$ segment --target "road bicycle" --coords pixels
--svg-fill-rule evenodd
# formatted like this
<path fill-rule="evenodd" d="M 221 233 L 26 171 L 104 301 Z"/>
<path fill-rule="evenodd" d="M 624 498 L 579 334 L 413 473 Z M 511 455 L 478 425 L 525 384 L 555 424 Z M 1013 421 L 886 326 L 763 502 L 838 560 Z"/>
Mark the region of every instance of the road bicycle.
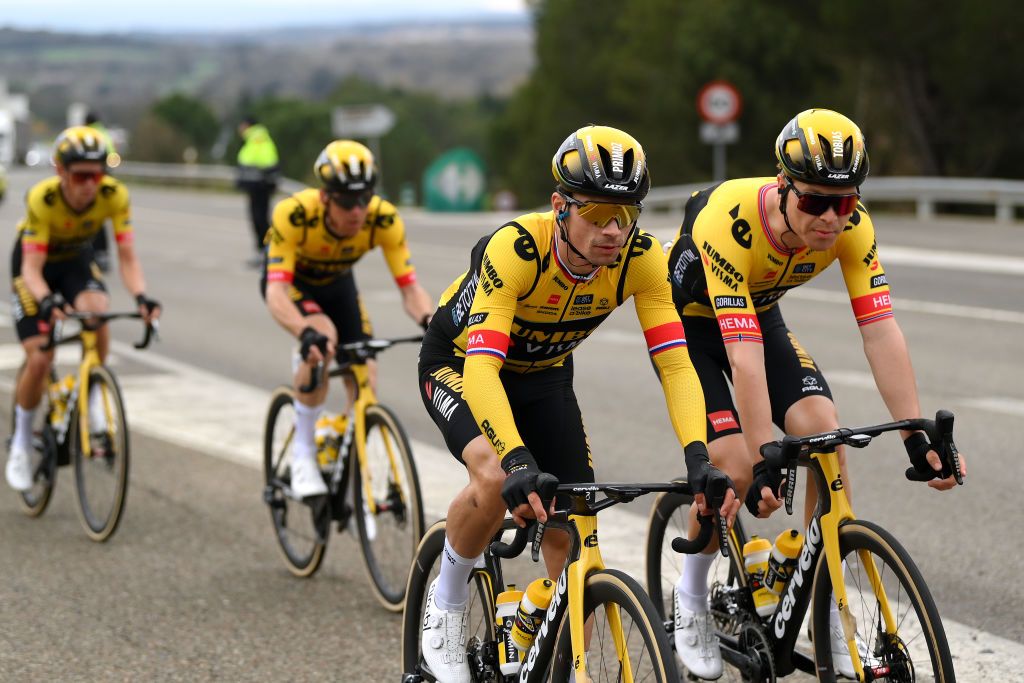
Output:
<path fill-rule="evenodd" d="M 680 492 L 689 488 L 681 483 L 615 484 L 560 484 L 556 490 L 570 496 L 571 508 L 550 514 L 546 525 L 534 523 L 521 530 L 508 517 L 473 571 L 465 644 L 471 675 L 474 682 L 549 681 L 590 681 L 678 681 L 678 672 L 661 618 L 639 584 L 625 572 L 605 567 L 599 547 L 596 514 L 601 510 L 651 492 Z M 517 557 L 531 540 L 531 556 L 535 563 L 545 529 L 562 529 L 570 534 L 570 552 L 536 636 L 529 650 L 521 654 L 521 669 L 515 674 L 502 675 L 499 666 L 499 647 L 495 625 L 496 597 L 507 586 L 501 560 Z M 422 659 L 421 632 L 429 586 L 437 576 L 447 528 L 444 519 L 434 524 L 422 539 L 409 575 L 406 606 L 403 618 L 403 683 L 419 683 L 437 680 Z M 537 479 L 542 499 L 551 500 L 555 478 L 546 474 Z M 517 529 L 511 545 L 501 541 L 503 533 Z M 597 501 L 598 492 L 606 497 Z"/>
<path fill-rule="evenodd" d="M 830 646 L 814 648 L 813 657 L 794 649 L 805 614 L 810 606 L 810 632 L 812 643 L 830 643 L 830 610 L 835 596 L 847 645 L 860 681 L 955 681 L 952 659 L 939 613 L 924 579 L 908 553 L 891 534 L 877 524 L 855 518 L 841 479 L 836 448 L 841 444 L 855 448 L 865 448 L 876 435 L 897 430 L 924 430 L 946 468 L 962 484 L 958 452 L 952 437 L 953 414 L 939 410 L 935 420 L 915 419 L 857 428 L 846 428 L 799 438 L 790 436 L 761 449 L 769 465 L 786 471 L 785 505 L 791 515 L 798 466 L 810 469 L 818 492 L 818 505 L 804 533 L 804 542 L 792 575 L 773 614 L 764 619 L 757 615 L 744 563 L 743 548 L 747 538 L 739 516 L 729 532 L 711 574 L 710 609 L 721 646 L 725 672 L 722 680 L 769 682 L 798 670 L 817 676 L 820 681 L 836 681 Z M 656 500 L 649 521 L 646 554 L 647 588 L 669 634 L 674 629 L 672 589 L 681 571 L 680 557 L 672 547 L 675 538 L 686 536 L 692 493 L 665 493 Z M 702 516 L 700 537 L 688 545 L 706 547 L 713 526 Z"/>
<path fill-rule="evenodd" d="M 19 495 L 23 512 L 30 517 L 42 516 L 51 499 L 59 467 L 73 464 L 80 519 L 89 538 L 98 542 L 106 541 L 117 529 L 123 515 L 129 479 L 129 434 L 122 393 L 113 371 L 101 363 L 97 346 L 97 331 L 107 322 L 117 319 L 142 319 L 138 312 L 105 313 L 73 312 L 66 315 L 67 319 L 80 322 L 80 331 L 64 337 L 62 320 L 53 325 L 41 350 L 48 351 L 57 346 L 81 342 L 82 356 L 77 370 L 59 378 L 52 368 L 43 403 L 36 412 L 30 457 L 33 480 L 31 488 Z M 157 330 L 155 322 L 146 326 L 142 340 L 135 344 L 135 349 L 147 348 Z M 102 405 L 102 415 L 90 415 L 90 410 Z M 14 431 L 14 404 L 12 400 L 11 433 Z M 18 371 L 15 387 L 25 367 L 24 363 Z"/>
<path fill-rule="evenodd" d="M 333 520 L 341 534 L 353 521 L 375 596 L 388 610 L 400 612 L 404 603 L 408 568 L 423 532 L 424 516 L 419 481 L 410 443 L 395 413 L 378 402 L 371 386 L 366 362 L 394 344 L 420 342 L 421 336 L 392 339 L 372 339 L 338 345 L 336 356 L 338 365 L 328 373 L 328 377 L 345 377 L 355 389 L 355 401 L 344 414 L 323 416 L 320 421 L 338 428 L 318 443 L 318 457 L 329 494 L 304 500 L 295 497 L 290 488 L 291 445 L 294 433 L 294 389 L 281 385 L 272 396 L 265 426 L 264 446 L 265 502 L 269 507 L 279 546 L 289 570 L 298 577 L 310 577 L 321 567 Z M 303 393 L 315 390 L 324 369 L 317 367 Z"/>

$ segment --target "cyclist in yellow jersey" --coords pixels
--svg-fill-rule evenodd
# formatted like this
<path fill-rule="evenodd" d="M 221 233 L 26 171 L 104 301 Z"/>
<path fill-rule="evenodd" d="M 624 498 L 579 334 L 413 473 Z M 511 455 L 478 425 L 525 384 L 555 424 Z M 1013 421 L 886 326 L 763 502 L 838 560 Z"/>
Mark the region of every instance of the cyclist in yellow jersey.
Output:
<path fill-rule="evenodd" d="M 470 571 L 509 509 L 520 526 L 529 518 L 547 519 L 536 490 L 536 478 L 543 470 L 566 482 L 594 481 L 589 447 L 573 388 L 572 352 L 617 307 L 632 296 L 650 355 L 660 374 L 672 422 L 703 506 L 703 481 L 727 478 L 710 464 L 704 439 L 702 392 L 688 357 L 681 322 L 672 305 L 664 255 L 653 237 L 635 227 L 650 180 L 643 149 L 635 139 L 619 129 L 588 125 L 571 134 L 556 151 L 551 167 L 558 186 L 551 196 L 551 211 L 520 216 L 479 241 L 471 253 L 470 266 L 446 291 L 424 339 L 419 364 L 421 397 L 454 456 L 467 467 L 470 482 L 456 497 L 448 510 L 445 561 L 429 593 L 421 643 L 425 661 L 438 681 L 470 681 L 463 639 Z M 544 539 L 544 557 L 551 578 L 558 577 L 568 552 L 568 536 L 549 532 Z M 731 520 L 740 504 L 731 488 L 722 510 Z"/>
<path fill-rule="evenodd" d="M 315 423 L 327 396 L 327 382 L 322 382 L 311 392 L 300 391 L 309 382 L 311 368 L 332 358 L 337 344 L 372 338 L 372 329 L 358 295 L 351 267 L 367 252 L 379 246 L 402 295 L 404 311 L 424 328 L 433 312 L 433 300 L 418 282 L 406 242 L 404 225 L 394 205 L 374 193 L 377 176 L 373 155 L 363 144 L 348 140 L 335 140 L 322 151 L 313 167 L 322 187 L 303 190 L 277 203 L 265 242 L 266 256 L 260 288 L 273 319 L 299 340 L 302 363 L 295 363 L 296 417 L 291 474 L 291 489 L 301 497 L 325 494 L 327 490 L 316 462 Z M 372 384 L 376 382 L 376 364 L 371 360 L 368 364 Z"/>
<path fill-rule="evenodd" d="M 160 316 L 160 304 L 146 296 L 143 270 L 134 250 L 128 191 L 120 182 L 106 175 L 108 150 L 103 137 L 89 127 L 72 127 L 62 132 L 55 142 L 54 160 L 57 175 L 37 183 L 26 194 L 26 214 L 18 226 L 18 234 L 12 255 L 12 310 L 17 332 L 26 354 L 26 364 L 15 389 L 15 422 L 6 471 L 7 482 L 17 490 L 28 490 L 32 484 L 29 457 L 32 435 L 32 421 L 46 385 L 55 352 L 40 350 L 54 321 L 63 317 L 67 308 L 96 312 L 107 311 L 109 300 L 100 272 L 94 261 L 92 242 L 107 219 L 113 223 L 122 280 L 148 322 Z M 93 387 L 91 420 L 104 420 L 99 385 Z M 109 346 L 109 332 L 105 326 L 97 332 L 100 357 L 105 359 Z M 98 423 L 90 427 L 99 432 L 104 426 Z"/>
<path fill-rule="evenodd" d="M 727 181 L 694 194 L 686 205 L 683 224 L 669 254 L 669 268 L 673 297 L 684 325 L 690 353 L 704 389 L 707 414 L 706 431 L 712 461 L 730 475 L 751 512 L 764 518 L 780 506 L 781 472 L 769 471 L 759 452 L 760 445 L 773 440 L 772 422 L 788 433 L 803 435 L 837 429 L 838 417 L 824 376 L 784 323 L 777 302 L 787 291 L 812 279 L 838 260 L 876 384 L 895 420 L 921 416 L 914 375 L 904 337 L 893 316 L 889 284 L 878 257 L 873 224 L 860 199 L 859 187 L 868 173 L 869 160 L 862 132 L 849 118 L 831 110 L 815 109 L 801 112 L 784 127 L 776 142 L 778 176 Z M 722 674 L 721 656 L 707 609 L 707 576 L 717 543 L 704 554 L 684 557 L 683 571 L 675 592 L 677 652 L 690 673 L 709 680 Z M 903 435 L 912 464 L 907 477 L 929 481 L 929 486 L 942 490 L 956 485 L 951 472 L 942 472 L 938 454 L 930 451 L 923 433 Z M 834 610 L 833 658 L 839 671 L 852 676 L 853 666 Z M 817 501 L 816 489 L 808 485 L 805 514 L 809 519 Z M 840 451 L 841 474 L 849 492 L 845 459 Z M 725 378 L 729 377 L 736 391 L 734 403 Z"/>

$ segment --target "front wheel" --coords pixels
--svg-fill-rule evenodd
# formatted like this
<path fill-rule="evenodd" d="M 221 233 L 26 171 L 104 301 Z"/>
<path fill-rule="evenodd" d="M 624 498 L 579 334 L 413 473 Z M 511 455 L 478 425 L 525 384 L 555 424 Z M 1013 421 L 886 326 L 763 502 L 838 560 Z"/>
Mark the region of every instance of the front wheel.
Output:
<path fill-rule="evenodd" d="M 121 391 L 113 374 L 105 366 L 96 366 L 89 371 L 88 386 L 84 388 L 85 394 L 86 413 L 84 422 L 77 408 L 73 416 L 70 429 L 71 439 L 70 451 L 74 469 L 80 517 L 87 534 L 92 540 L 99 542 L 107 540 L 116 530 L 123 514 L 127 493 L 129 469 L 129 438 Z M 89 456 L 84 451 L 84 443 L 87 439 L 89 446 Z"/>
<path fill-rule="evenodd" d="M 49 423 L 50 411 L 49 400 L 44 393 L 44 398 L 35 412 L 32 427 L 30 461 L 33 474 L 33 483 L 30 489 L 19 494 L 22 512 L 29 517 L 38 517 L 44 513 L 51 499 L 56 479 L 58 446 L 54 432 Z M 10 434 L 14 435 L 16 415 L 16 398 L 12 394 L 10 428 Z M 15 376 L 14 387 L 17 387 L 25 367 L 24 362 Z M 51 369 L 49 382 L 55 381 L 55 375 Z"/>
<path fill-rule="evenodd" d="M 400 613 L 404 604 L 409 567 L 423 533 L 424 519 L 418 475 L 407 436 L 394 414 L 384 406 L 379 404 L 368 407 L 365 414 L 365 466 L 356 468 L 353 482 L 356 523 L 366 568 L 377 598 L 386 609 Z"/>
<path fill-rule="evenodd" d="M 593 573 L 587 577 L 584 593 L 584 619 L 590 620 L 591 630 L 586 653 L 586 667 L 591 680 L 597 682 L 626 680 L 677 683 L 680 679 L 671 647 L 660 617 L 650 600 L 636 581 L 623 572 L 611 568 Z M 567 616 L 560 629 L 551 681 L 568 681 L 570 672 L 574 667 Z M 620 646 L 619 632 L 622 636 Z"/>
<path fill-rule="evenodd" d="M 273 393 L 266 421 L 264 439 L 264 500 L 269 506 L 277 540 L 287 567 L 293 575 L 304 578 L 312 576 L 322 564 L 330 525 L 330 510 L 326 500 L 313 507 L 286 494 L 290 481 L 291 448 L 294 437 L 295 412 L 293 403 L 294 393 L 291 388 L 282 386 Z"/>
<path fill-rule="evenodd" d="M 846 564 L 845 580 L 850 613 L 855 622 L 857 647 L 868 679 L 900 682 L 929 681 L 953 683 L 955 678 L 951 656 L 939 614 L 922 575 L 905 549 L 888 532 L 872 523 L 859 520 L 845 523 L 839 529 L 840 552 Z M 814 586 L 812 623 L 815 643 L 830 643 L 829 617 L 832 583 L 825 561 L 818 563 Z M 834 681 L 836 676 L 831 648 L 815 646 L 815 658 L 820 681 Z M 891 614 L 891 622 L 885 618 L 886 610 Z"/>

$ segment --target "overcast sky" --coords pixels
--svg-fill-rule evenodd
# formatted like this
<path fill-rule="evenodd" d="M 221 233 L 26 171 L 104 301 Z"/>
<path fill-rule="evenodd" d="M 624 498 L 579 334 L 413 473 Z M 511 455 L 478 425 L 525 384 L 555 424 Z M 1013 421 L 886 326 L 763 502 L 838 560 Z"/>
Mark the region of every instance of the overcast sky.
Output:
<path fill-rule="evenodd" d="M 104 0 L 2 0 L 0 27 L 86 32 L 169 31 L 191 31 L 275 28 L 289 26 L 356 24 L 402 20 L 444 20 L 471 16 L 526 17 L 525 0 L 282 0 L 245 0 L 228 2 L 223 0 Z"/>

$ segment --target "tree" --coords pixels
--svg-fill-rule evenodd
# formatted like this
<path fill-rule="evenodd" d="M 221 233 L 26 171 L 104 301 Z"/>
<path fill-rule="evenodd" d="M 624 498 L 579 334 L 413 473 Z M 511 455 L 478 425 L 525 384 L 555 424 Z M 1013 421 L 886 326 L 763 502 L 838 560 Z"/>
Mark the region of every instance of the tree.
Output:
<path fill-rule="evenodd" d="M 207 158 L 210 148 L 218 136 L 220 125 L 217 118 L 203 101 L 181 94 L 174 94 L 157 101 L 151 108 L 152 115 L 177 132 L 193 147 L 198 151 L 202 159 Z M 133 136 L 133 146 L 135 141 Z"/>

